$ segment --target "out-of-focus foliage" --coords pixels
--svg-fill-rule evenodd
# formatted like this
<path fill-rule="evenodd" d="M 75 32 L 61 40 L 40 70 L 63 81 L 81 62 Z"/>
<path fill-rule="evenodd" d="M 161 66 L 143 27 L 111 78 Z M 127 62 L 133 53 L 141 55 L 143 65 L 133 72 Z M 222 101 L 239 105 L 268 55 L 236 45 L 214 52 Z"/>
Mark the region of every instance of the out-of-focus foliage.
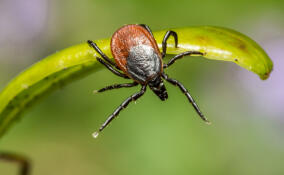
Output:
<path fill-rule="evenodd" d="M 212 126 L 205 125 L 198 117 L 184 96 L 177 88 L 166 84 L 170 98 L 163 103 L 149 91 L 135 104 L 131 104 L 95 141 L 91 135 L 114 109 L 128 96 L 140 89 L 124 89 L 92 95 L 93 90 L 112 84 L 126 81 L 115 76 L 107 70 L 102 70 L 52 94 L 26 114 L 26 118 L 15 125 L 0 141 L 0 150 L 15 151 L 29 156 L 34 161 L 33 174 L 45 175 L 50 174 L 102 174 L 195 174 L 199 175 L 212 174 L 248 175 L 255 174 L 284 174 L 282 163 L 284 159 L 283 119 L 283 65 L 284 22 L 283 1 L 272 0 L 244 1 L 207 0 L 201 2 L 196 0 L 178 1 L 132 1 L 128 0 L 116 1 L 97 1 L 83 0 L 45 1 L 31 0 L 27 1 L 13 0 L 2 0 L 0 4 L 0 86 L 2 90 L 9 80 L 38 59 L 74 44 L 84 42 L 88 39 L 107 38 L 118 28 L 124 24 L 137 23 L 146 23 L 155 31 L 161 29 L 200 25 L 211 25 L 232 28 L 251 37 L 263 47 L 274 62 L 275 68 L 268 81 L 262 81 L 250 73 L 232 64 L 207 60 L 202 58 L 184 59 L 178 62 L 166 72 L 172 77 L 178 79 L 188 88 L 206 116 L 212 121 Z M 0 168 L 1 174 L 16 174 L 17 166 L 1 163 Z"/>

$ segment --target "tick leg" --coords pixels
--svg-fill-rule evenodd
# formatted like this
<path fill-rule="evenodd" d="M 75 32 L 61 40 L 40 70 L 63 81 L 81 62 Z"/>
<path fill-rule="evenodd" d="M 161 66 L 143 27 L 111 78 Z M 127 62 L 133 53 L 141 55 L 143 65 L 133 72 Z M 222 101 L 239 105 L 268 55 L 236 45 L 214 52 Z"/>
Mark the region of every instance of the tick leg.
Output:
<path fill-rule="evenodd" d="M 97 60 L 112 72 L 116 75 L 124 78 L 129 79 L 129 77 L 125 74 L 124 74 L 113 68 L 113 67 L 103 60 L 97 57 Z"/>
<path fill-rule="evenodd" d="M 195 55 L 199 55 L 203 56 L 204 54 L 200 52 L 196 51 L 187 51 L 185 52 L 184 52 L 173 57 L 173 59 L 172 57 L 168 63 L 163 65 L 163 68 L 166 68 L 173 64 L 176 60 L 180 59 L 185 56 Z"/>
<path fill-rule="evenodd" d="M 138 83 L 137 82 L 133 82 L 133 83 L 117 84 L 111 85 L 103 88 L 99 90 L 95 90 L 94 93 L 103 92 L 107 90 L 118 89 L 118 88 L 127 87 L 133 87 L 138 85 Z"/>
<path fill-rule="evenodd" d="M 145 24 L 138 24 L 143 27 L 154 37 L 154 36 L 149 26 Z"/>
<path fill-rule="evenodd" d="M 141 88 L 140 92 L 138 92 L 134 94 L 129 97 L 114 111 L 107 119 L 102 125 L 99 129 L 100 130 L 96 132 L 92 135 L 95 137 L 97 137 L 99 133 L 100 132 L 117 116 L 120 112 L 122 109 L 126 108 L 131 101 L 135 101 L 139 98 L 144 94 L 146 90 L 146 86 L 145 85 Z"/>
<path fill-rule="evenodd" d="M 189 101 L 193 106 L 195 110 L 199 115 L 201 119 L 205 121 L 206 123 L 210 124 L 210 123 L 202 113 L 194 100 L 191 96 L 188 90 L 178 81 L 174 79 L 169 78 L 164 72 L 162 75 L 164 79 L 168 81 L 170 83 L 174 85 L 179 87 L 181 91 L 185 94 Z"/>
<path fill-rule="evenodd" d="M 2 160 L 12 162 L 14 162 L 20 165 L 20 169 L 19 174 L 22 175 L 29 175 L 30 173 L 30 169 L 31 167 L 29 162 L 28 159 L 22 156 L 10 153 L 4 152 L 0 152 L 0 161 Z"/>
<path fill-rule="evenodd" d="M 177 49 L 178 45 L 178 37 L 176 32 L 169 30 L 165 35 L 162 42 L 162 58 L 164 58 L 166 54 L 167 45 L 167 41 L 170 36 L 172 35 L 174 37 L 175 41 L 175 46 Z"/>
<path fill-rule="evenodd" d="M 104 54 L 96 44 L 97 43 L 92 42 L 94 41 L 89 40 L 87 41 L 89 45 L 93 48 L 101 55 L 103 59 L 113 66 L 114 66 L 118 69 L 120 69 L 113 61 Z"/>

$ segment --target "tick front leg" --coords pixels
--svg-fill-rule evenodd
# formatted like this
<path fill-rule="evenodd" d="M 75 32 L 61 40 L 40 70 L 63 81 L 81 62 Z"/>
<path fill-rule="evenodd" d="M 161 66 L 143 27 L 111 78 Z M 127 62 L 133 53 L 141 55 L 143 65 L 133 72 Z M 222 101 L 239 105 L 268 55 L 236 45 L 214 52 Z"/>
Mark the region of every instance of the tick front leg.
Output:
<path fill-rule="evenodd" d="M 4 152 L 0 152 L 0 161 L 2 160 L 12 162 L 14 162 L 20 165 L 20 168 L 19 175 L 28 175 L 30 174 L 30 170 L 31 166 L 27 158 L 23 156 L 15 154 Z"/>
<path fill-rule="evenodd" d="M 196 51 L 188 51 L 184 52 L 173 57 L 173 59 L 172 57 L 168 63 L 163 65 L 163 68 L 166 68 L 173 64 L 176 60 L 183 58 L 184 56 L 197 55 L 203 56 L 204 54 L 200 52 Z"/>
<path fill-rule="evenodd" d="M 94 41 L 88 40 L 87 42 L 89 45 L 90 46 L 96 50 L 102 57 L 103 59 L 113 66 L 117 67 L 116 68 L 120 70 L 120 69 L 111 59 L 106 56 L 96 44 L 97 43 L 92 42 Z"/>
<path fill-rule="evenodd" d="M 99 58 L 97 58 L 97 60 L 112 72 L 116 75 L 122 77 L 126 79 L 130 79 L 129 78 L 126 74 L 124 74 L 113 68 L 113 67 L 103 60 Z"/>
<path fill-rule="evenodd" d="M 188 90 L 178 81 L 174 79 L 169 78 L 164 72 L 162 75 L 165 80 L 174 85 L 179 87 L 181 91 L 185 94 L 189 101 L 193 106 L 195 110 L 199 115 L 202 120 L 204 120 L 207 124 L 211 124 L 210 123 L 202 113 L 194 100 L 191 96 Z"/>
<path fill-rule="evenodd" d="M 109 90 L 116 89 L 124 87 L 133 87 L 138 85 L 138 83 L 137 82 L 133 82 L 133 83 L 118 84 L 114 84 L 114 85 L 107 86 L 99 90 L 95 90 L 94 93 L 105 92 L 103 91 Z"/>
<path fill-rule="evenodd" d="M 129 97 L 114 111 L 102 125 L 97 132 L 93 133 L 93 136 L 96 138 L 98 136 L 99 132 L 101 132 L 115 117 L 119 115 L 120 111 L 127 107 L 128 105 L 131 101 L 135 101 L 139 98 L 144 94 L 146 90 L 146 86 L 142 86 L 142 87 L 140 91 L 140 92 L 134 94 Z"/>
<path fill-rule="evenodd" d="M 178 45 L 178 37 L 176 32 L 169 30 L 165 35 L 162 42 L 162 58 L 164 58 L 166 54 L 167 46 L 167 42 L 168 38 L 172 35 L 174 37 L 175 41 L 175 46 L 177 49 Z"/>

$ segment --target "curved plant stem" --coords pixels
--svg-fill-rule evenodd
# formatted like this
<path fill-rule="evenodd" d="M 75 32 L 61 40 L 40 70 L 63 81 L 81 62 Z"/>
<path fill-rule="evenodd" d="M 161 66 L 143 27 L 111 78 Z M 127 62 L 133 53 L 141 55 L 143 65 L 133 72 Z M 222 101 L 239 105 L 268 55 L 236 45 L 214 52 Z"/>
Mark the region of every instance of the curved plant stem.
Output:
<path fill-rule="evenodd" d="M 49 56 L 30 67 L 13 79 L 4 89 L 0 94 L 0 136 L 2 136 L 7 129 L 20 115 L 23 112 L 47 93 L 59 88 L 77 79 L 85 76 L 100 69 L 102 66 L 97 62 L 96 57 L 99 57 L 98 53 L 93 49 L 89 47 L 87 43 L 83 43 L 60 51 Z M 210 59 L 227 61 L 231 61 L 242 67 L 258 74 L 261 79 L 266 79 L 271 71 L 273 64 L 263 49 L 255 42 L 246 36 L 235 31 L 228 29 L 218 27 L 207 26 L 191 27 L 171 29 L 178 33 L 179 39 L 178 49 L 174 47 L 174 39 L 169 37 L 168 44 L 167 54 L 178 54 L 187 51 L 198 51 L 204 53 L 204 57 Z M 107 56 L 112 57 L 110 49 L 110 39 L 95 40 L 96 43 Z M 160 50 L 163 37 L 167 30 L 163 30 L 154 33 Z"/>

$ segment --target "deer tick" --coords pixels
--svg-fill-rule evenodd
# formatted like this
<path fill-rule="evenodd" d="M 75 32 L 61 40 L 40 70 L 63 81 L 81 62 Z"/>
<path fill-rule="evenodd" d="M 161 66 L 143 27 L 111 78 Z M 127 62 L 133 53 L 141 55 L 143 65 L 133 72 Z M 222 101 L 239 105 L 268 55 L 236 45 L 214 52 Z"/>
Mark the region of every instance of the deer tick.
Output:
<path fill-rule="evenodd" d="M 178 81 L 169 77 L 163 70 L 167 68 L 173 64 L 177 60 L 188 55 L 204 55 L 203 53 L 196 51 L 187 51 L 177 55 L 170 59 L 170 61 L 166 64 L 163 63 L 163 58 L 165 57 L 167 48 L 167 41 L 170 36 L 173 36 L 175 41 L 175 47 L 178 48 L 178 34 L 174 31 L 170 30 L 165 33 L 162 43 L 162 52 L 160 52 L 156 41 L 149 27 L 144 24 L 133 24 L 129 25 L 126 25 L 117 30 L 112 36 L 110 45 L 112 54 L 114 58 L 115 62 L 108 58 L 93 41 L 89 40 L 86 42 L 100 54 L 101 58 L 96 58 L 99 62 L 116 75 L 126 79 L 132 79 L 133 83 L 118 84 L 110 85 L 95 92 L 102 92 L 109 90 L 125 87 L 133 87 L 138 85 L 142 86 L 140 91 L 127 98 L 107 119 L 101 126 L 98 131 L 92 135 L 96 138 L 101 131 L 119 114 L 122 109 L 126 108 L 131 101 L 135 101 L 143 95 L 146 91 L 147 86 L 163 101 L 167 99 L 168 95 L 164 84 L 163 79 L 174 85 L 179 87 L 181 91 L 185 94 L 187 98 L 201 118 L 206 122 L 209 123 L 209 122 L 202 113 L 187 89 Z"/>

